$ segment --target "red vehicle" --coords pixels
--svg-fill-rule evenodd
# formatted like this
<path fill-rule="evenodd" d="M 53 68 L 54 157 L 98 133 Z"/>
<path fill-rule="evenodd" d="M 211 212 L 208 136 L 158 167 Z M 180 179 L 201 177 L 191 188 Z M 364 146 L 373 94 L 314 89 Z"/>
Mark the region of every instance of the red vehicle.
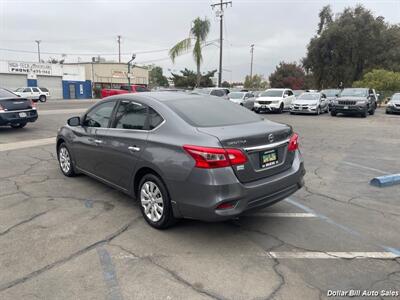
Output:
<path fill-rule="evenodd" d="M 101 92 L 101 98 L 104 98 L 110 96 L 121 94 L 129 93 L 146 92 L 150 91 L 146 86 L 140 85 L 136 85 L 135 84 L 128 86 L 129 85 L 124 85 L 120 86 L 120 89 L 102 89 Z"/>

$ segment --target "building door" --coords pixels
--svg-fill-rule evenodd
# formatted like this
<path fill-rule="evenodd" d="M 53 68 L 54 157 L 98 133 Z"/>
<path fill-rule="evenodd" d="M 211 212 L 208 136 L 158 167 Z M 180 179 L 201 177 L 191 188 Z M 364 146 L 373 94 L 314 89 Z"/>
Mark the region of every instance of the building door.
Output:
<path fill-rule="evenodd" d="M 69 99 L 75 99 L 76 97 L 76 95 L 75 84 L 69 84 Z"/>
<path fill-rule="evenodd" d="M 8 74 L 0 74 L 0 87 L 8 89 L 12 91 L 14 91 L 18 88 L 27 86 L 27 77 L 26 75 Z"/>
<path fill-rule="evenodd" d="M 63 97 L 62 82 L 62 77 L 54 76 L 37 76 L 37 83 L 38 87 L 43 87 L 48 89 L 50 93 L 51 98 L 54 99 L 62 99 Z"/>

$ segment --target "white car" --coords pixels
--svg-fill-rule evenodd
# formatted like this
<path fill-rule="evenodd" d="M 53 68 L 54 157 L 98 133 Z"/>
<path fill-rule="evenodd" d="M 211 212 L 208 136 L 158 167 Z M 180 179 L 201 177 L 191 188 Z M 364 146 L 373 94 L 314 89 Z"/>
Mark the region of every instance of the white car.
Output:
<path fill-rule="evenodd" d="M 318 115 L 324 112 L 329 113 L 329 102 L 325 94 L 317 92 L 306 92 L 297 97 L 292 103 L 290 111 L 291 114 L 301 113 L 314 114 Z"/>
<path fill-rule="evenodd" d="M 266 112 L 277 112 L 281 113 L 285 110 L 289 110 L 293 101 L 295 100 L 294 92 L 290 89 L 281 89 L 269 89 L 259 94 L 255 101 L 253 110 L 257 113 Z"/>
<path fill-rule="evenodd" d="M 48 89 L 47 88 L 39 87 L 22 87 L 15 90 L 14 93 L 23 98 L 33 99 L 32 100 L 32 101 L 36 102 L 38 101 L 42 102 L 46 102 L 47 99 L 50 98 L 50 94 Z"/>
<path fill-rule="evenodd" d="M 229 100 L 237 104 L 243 105 L 246 100 L 252 98 L 254 98 L 253 94 L 250 92 L 230 92 L 228 95 Z"/>

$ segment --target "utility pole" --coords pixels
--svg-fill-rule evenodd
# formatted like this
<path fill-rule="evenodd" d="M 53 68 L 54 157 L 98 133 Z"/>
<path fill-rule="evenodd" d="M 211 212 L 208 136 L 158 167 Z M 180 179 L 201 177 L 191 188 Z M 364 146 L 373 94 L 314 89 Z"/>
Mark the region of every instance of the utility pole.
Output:
<path fill-rule="evenodd" d="M 38 55 L 38 59 L 39 63 L 41 62 L 40 51 L 40 46 L 41 40 L 35 40 L 35 41 L 37 44 Z"/>
<path fill-rule="evenodd" d="M 232 1 L 226 1 L 220 0 L 220 3 L 216 3 L 211 5 L 212 9 L 213 9 L 218 6 L 219 6 L 220 29 L 220 51 L 219 66 L 218 83 L 218 87 L 221 87 L 222 77 L 222 62 L 223 42 L 223 12 L 224 7 L 227 7 L 229 3 L 231 7 L 232 5 Z"/>
<path fill-rule="evenodd" d="M 119 35 L 117 36 L 118 40 L 117 38 L 118 44 L 118 60 L 120 64 L 121 62 L 121 35 Z"/>
<path fill-rule="evenodd" d="M 254 49 L 254 45 L 253 43 L 250 47 L 251 47 L 250 51 L 251 53 L 251 57 L 250 72 L 250 79 L 252 78 L 253 70 L 253 55 Z"/>

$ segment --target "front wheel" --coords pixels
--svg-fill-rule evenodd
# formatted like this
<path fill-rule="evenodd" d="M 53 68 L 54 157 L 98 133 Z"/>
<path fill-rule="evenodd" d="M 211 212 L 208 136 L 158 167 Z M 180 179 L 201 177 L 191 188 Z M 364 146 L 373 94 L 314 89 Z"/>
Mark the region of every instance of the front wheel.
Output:
<path fill-rule="evenodd" d="M 284 104 L 282 103 L 281 103 L 279 108 L 278 111 L 279 114 L 283 113 L 284 108 Z"/>
<path fill-rule="evenodd" d="M 61 170 L 64 175 L 68 177 L 72 177 L 76 175 L 74 168 L 73 163 L 70 152 L 65 143 L 63 143 L 59 146 L 58 151 L 58 155 L 59 165 Z"/>
<path fill-rule="evenodd" d="M 336 111 L 332 110 L 330 112 L 331 116 L 336 116 L 337 115 Z"/>
<path fill-rule="evenodd" d="M 39 101 L 42 102 L 46 102 L 47 100 L 46 96 L 42 95 L 39 97 Z"/>
<path fill-rule="evenodd" d="M 152 174 L 146 174 L 141 180 L 139 185 L 139 189 L 138 196 L 140 203 L 140 208 L 143 216 L 148 224 L 157 229 L 164 229 L 169 227 L 174 224 L 176 220 L 173 215 L 171 203 L 169 195 L 166 187 L 159 177 Z"/>
<path fill-rule="evenodd" d="M 316 111 L 316 115 L 320 115 L 321 111 L 320 107 L 318 106 Z"/>
<path fill-rule="evenodd" d="M 25 127 L 27 123 L 25 122 L 21 122 L 23 123 L 11 124 L 10 126 L 15 129 L 20 129 Z"/>

